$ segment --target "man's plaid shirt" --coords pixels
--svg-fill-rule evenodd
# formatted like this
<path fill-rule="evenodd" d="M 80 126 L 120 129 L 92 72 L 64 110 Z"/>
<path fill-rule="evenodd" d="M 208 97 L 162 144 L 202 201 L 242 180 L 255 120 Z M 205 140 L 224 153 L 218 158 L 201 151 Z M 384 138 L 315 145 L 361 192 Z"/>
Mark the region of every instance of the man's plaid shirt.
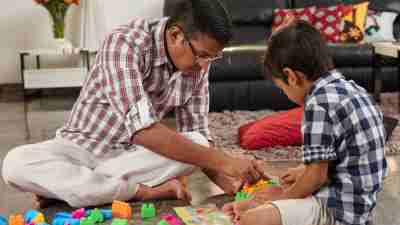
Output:
<path fill-rule="evenodd" d="M 182 72 L 173 72 L 173 65 L 168 58 L 165 46 L 166 40 L 164 34 L 167 18 L 159 20 L 134 20 L 128 25 L 120 27 L 107 36 L 96 57 L 95 63 L 85 81 L 78 99 L 74 106 L 68 119 L 62 128 L 57 131 L 57 136 L 65 138 L 94 153 L 100 155 L 117 148 L 132 149 L 131 139 L 136 132 L 159 121 L 170 111 L 175 109 L 177 128 L 179 132 L 198 131 L 210 140 L 207 116 L 209 109 L 208 71 L 202 73 L 188 74 L 182 74 Z"/>
<path fill-rule="evenodd" d="M 382 114 L 379 108 L 364 89 L 358 86 L 352 81 L 346 81 L 338 71 L 333 70 L 325 74 L 315 82 L 305 100 L 305 111 L 302 126 L 302 130 L 304 138 L 304 163 L 308 164 L 321 161 L 329 161 L 329 182 L 313 195 L 323 200 L 339 224 L 354 225 L 364 225 L 371 223 L 371 211 L 375 208 L 378 193 L 382 188 L 382 182 L 387 173 L 387 165 L 384 152 L 385 136 Z"/>

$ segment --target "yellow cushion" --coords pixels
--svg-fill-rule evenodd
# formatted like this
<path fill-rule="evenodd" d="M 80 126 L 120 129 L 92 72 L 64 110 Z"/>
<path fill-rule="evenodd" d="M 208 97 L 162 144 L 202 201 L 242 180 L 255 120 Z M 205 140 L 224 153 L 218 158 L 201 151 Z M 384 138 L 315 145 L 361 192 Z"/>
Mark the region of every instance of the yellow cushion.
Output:
<path fill-rule="evenodd" d="M 346 42 L 359 42 L 363 40 L 363 34 L 367 16 L 368 12 L 368 10 L 369 2 L 362 2 L 364 3 L 357 4 L 350 6 L 349 7 L 343 18 L 344 25 L 342 34 L 341 35 L 341 41 Z"/>

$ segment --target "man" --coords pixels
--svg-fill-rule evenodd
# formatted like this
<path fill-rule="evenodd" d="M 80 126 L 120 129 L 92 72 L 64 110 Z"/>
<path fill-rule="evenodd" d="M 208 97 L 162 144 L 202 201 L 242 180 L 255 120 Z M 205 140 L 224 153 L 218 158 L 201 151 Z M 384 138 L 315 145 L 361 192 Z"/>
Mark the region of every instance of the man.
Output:
<path fill-rule="evenodd" d="M 47 198 L 62 200 L 75 207 L 81 207 L 109 203 L 114 199 L 123 200 L 145 200 L 167 198 L 190 199 L 190 195 L 178 179 L 192 171 L 194 165 L 202 168 L 210 178 L 228 192 L 235 192 L 240 185 L 234 186 L 232 180 L 243 182 L 254 182 L 262 176 L 260 166 L 252 161 L 232 157 L 208 147 L 210 139 L 207 118 L 209 106 L 208 73 L 210 63 L 221 56 L 223 48 L 232 37 L 230 16 L 217 0 L 184 1 L 173 17 L 151 21 L 137 19 L 128 25 L 120 27 L 107 36 L 97 55 L 95 64 L 85 81 L 79 97 L 66 123 L 58 131 L 55 139 L 40 143 L 18 147 L 10 152 L 6 157 L 3 164 L 3 176 L 6 183 L 25 191 Z M 173 108 L 175 112 L 178 132 L 170 129 L 159 122 Z"/>

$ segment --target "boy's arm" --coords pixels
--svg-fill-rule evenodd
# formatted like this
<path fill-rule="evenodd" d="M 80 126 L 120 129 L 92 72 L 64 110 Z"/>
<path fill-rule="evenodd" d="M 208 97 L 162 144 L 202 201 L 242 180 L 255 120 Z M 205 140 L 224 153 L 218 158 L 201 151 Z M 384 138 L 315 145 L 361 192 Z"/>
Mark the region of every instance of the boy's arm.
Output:
<path fill-rule="evenodd" d="M 324 184 L 328 181 L 328 161 L 322 161 L 320 162 L 313 163 L 304 166 L 304 172 L 296 181 L 293 185 L 283 191 L 282 198 L 285 199 L 289 199 L 304 198 L 310 195 L 320 188 Z"/>
<path fill-rule="evenodd" d="M 328 176 L 328 161 L 315 162 L 317 163 L 308 164 L 304 166 L 304 173 L 288 188 L 277 191 L 273 189 L 267 189 L 256 194 L 256 200 L 264 202 L 269 201 L 287 199 L 293 199 L 304 198 L 310 195 L 320 188 L 323 184 L 327 182 Z"/>

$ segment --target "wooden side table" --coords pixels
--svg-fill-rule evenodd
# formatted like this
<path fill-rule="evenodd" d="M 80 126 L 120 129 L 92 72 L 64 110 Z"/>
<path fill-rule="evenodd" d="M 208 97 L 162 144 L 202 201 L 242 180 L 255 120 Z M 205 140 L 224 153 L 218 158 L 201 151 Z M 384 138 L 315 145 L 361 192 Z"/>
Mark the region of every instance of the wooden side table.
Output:
<path fill-rule="evenodd" d="M 20 52 L 21 79 L 23 84 L 24 98 L 25 96 L 25 90 L 30 89 L 58 88 L 69 87 L 80 87 L 82 84 L 90 68 L 90 54 L 88 50 L 76 48 L 69 54 L 67 54 L 60 49 L 41 49 L 25 50 Z M 41 60 L 40 56 L 45 55 L 56 55 L 60 56 L 65 55 L 72 55 L 80 55 L 85 65 L 80 67 L 72 68 L 52 68 L 50 69 L 41 67 Z M 25 64 L 25 58 L 29 56 L 36 57 L 36 68 L 29 68 L 29 70 Z"/>
<path fill-rule="evenodd" d="M 373 75 L 374 87 L 374 96 L 377 101 L 379 101 L 381 91 L 382 87 L 382 81 L 378 75 L 378 71 L 381 67 L 381 66 L 377 59 L 379 56 L 383 56 L 392 57 L 397 59 L 398 73 L 398 78 L 397 76 L 398 83 L 397 90 L 399 93 L 399 112 L 400 110 L 400 42 L 375 42 L 377 43 L 372 43 L 372 44 L 374 51 L 374 58 L 375 58 Z"/>

